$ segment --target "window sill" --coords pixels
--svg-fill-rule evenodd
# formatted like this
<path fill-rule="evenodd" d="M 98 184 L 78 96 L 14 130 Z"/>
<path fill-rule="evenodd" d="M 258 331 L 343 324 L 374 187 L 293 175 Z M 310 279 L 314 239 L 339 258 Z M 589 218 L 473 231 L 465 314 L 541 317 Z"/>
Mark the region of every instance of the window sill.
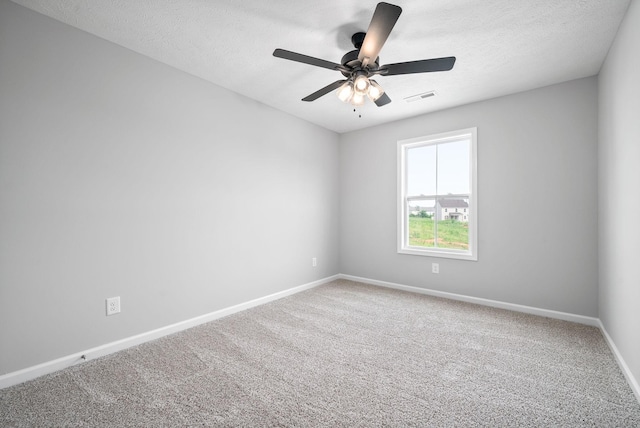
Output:
<path fill-rule="evenodd" d="M 477 261 L 477 255 L 473 254 L 469 251 L 461 251 L 441 249 L 426 249 L 418 247 L 407 247 L 403 248 L 399 248 L 398 251 L 399 254 L 404 254 L 422 256 L 444 258 L 473 261 Z"/>

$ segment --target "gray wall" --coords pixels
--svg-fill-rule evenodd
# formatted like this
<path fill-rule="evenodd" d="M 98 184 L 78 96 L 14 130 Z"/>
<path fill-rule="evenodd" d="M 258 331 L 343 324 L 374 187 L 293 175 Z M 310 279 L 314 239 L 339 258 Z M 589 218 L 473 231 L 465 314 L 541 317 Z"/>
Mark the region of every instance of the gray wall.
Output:
<path fill-rule="evenodd" d="M 0 0 L 0 375 L 303 284 L 338 273 L 338 139 L 337 135 L 8 2 Z M 105 298 L 120 295 L 123 313 L 105 317 Z M 318 268 L 311 268 L 311 257 L 318 257 Z"/>
<path fill-rule="evenodd" d="M 598 80 L 589 78 L 426 115 L 340 136 L 282 113 L 6 1 L 0 2 L 0 375 L 342 272 L 347 274 L 601 318 L 635 376 L 640 379 L 640 316 L 635 304 L 640 300 L 640 226 L 632 221 L 621 222 L 618 211 L 636 217 L 640 211 L 636 188 L 640 180 L 639 82 L 640 5 L 634 1 Z M 396 140 L 478 126 L 479 176 L 479 261 L 472 262 L 396 254 Z M 121 295 L 123 312 L 115 317 L 104 317 L 104 298 Z M 429 273 L 432 261 L 441 263 L 439 276 Z M 309 258 L 318 256 L 319 266 L 312 269 Z"/>
<path fill-rule="evenodd" d="M 632 2 L 599 76 L 599 100 L 600 104 L 599 129 L 599 243 L 600 247 L 599 262 L 599 317 L 637 381 L 640 379 L 640 196 L 640 66 L 640 1 Z"/>
<path fill-rule="evenodd" d="M 379 280 L 589 316 L 597 315 L 597 80 L 592 77 L 434 113 L 373 128 L 341 135 L 340 148 L 341 176 L 340 224 L 341 248 L 341 273 Z M 396 141 L 470 127 L 478 128 L 478 191 L 479 199 L 478 262 L 396 254 Z M 440 274 L 431 274 L 431 262 L 440 262 Z"/>

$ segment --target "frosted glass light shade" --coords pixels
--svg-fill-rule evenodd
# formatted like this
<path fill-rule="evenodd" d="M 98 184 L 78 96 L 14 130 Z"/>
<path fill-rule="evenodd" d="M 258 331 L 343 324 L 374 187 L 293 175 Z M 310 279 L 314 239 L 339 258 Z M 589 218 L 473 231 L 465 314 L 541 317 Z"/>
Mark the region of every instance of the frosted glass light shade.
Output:
<path fill-rule="evenodd" d="M 367 76 L 363 74 L 358 74 L 354 81 L 354 88 L 355 92 L 362 94 L 367 94 L 368 90 L 369 90 L 370 84 L 369 80 Z"/>
<path fill-rule="evenodd" d="M 384 94 L 384 90 L 383 89 L 376 81 L 372 80 L 370 80 L 370 85 L 367 94 L 370 99 L 375 102 L 376 101 Z"/>
<path fill-rule="evenodd" d="M 350 101 L 354 106 L 360 106 L 364 104 L 365 99 L 365 95 L 362 94 L 358 92 L 354 92 L 354 93 Z"/>
<path fill-rule="evenodd" d="M 344 102 L 349 102 L 351 99 L 354 93 L 353 87 L 353 83 L 350 81 L 348 81 L 338 88 L 337 95 L 340 100 Z"/>

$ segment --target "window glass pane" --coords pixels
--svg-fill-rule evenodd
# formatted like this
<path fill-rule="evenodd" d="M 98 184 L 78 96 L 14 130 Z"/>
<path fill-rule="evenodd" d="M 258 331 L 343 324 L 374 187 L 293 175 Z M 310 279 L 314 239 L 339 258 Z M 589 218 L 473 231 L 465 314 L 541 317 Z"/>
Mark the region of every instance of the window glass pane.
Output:
<path fill-rule="evenodd" d="M 447 198 L 445 199 L 439 199 L 437 203 L 438 216 L 437 223 L 437 246 L 441 248 L 456 249 L 465 251 L 469 249 L 469 198 Z"/>
<path fill-rule="evenodd" d="M 426 247 L 434 247 L 435 226 L 434 222 L 435 212 L 435 200 L 415 200 L 409 202 L 409 209 L 408 230 L 409 246 Z"/>
<path fill-rule="evenodd" d="M 462 140 L 449 143 L 437 144 L 437 193 L 440 195 L 455 194 L 470 194 L 470 142 L 467 140 Z"/>
<path fill-rule="evenodd" d="M 436 195 L 436 146 L 423 146 L 421 147 L 411 148 L 406 151 L 407 190 L 407 196 L 432 195 Z"/>

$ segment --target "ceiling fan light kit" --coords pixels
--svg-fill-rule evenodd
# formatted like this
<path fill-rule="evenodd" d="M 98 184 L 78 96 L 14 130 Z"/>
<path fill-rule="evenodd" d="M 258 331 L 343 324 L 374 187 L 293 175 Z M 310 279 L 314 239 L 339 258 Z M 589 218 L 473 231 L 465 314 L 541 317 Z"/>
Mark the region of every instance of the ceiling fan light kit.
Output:
<path fill-rule="evenodd" d="M 367 97 L 379 107 L 389 104 L 391 100 L 380 85 L 370 77 L 377 75 L 384 76 L 444 71 L 448 71 L 453 68 L 456 58 L 451 57 L 405 62 L 380 66 L 378 55 L 403 10 L 398 6 L 382 2 L 377 5 L 366 33 L 359 32 L 354 34 L 351 39 L 356 49 L 344 55 L 340 64 L 281 49 L 275 49 L 273 55 L 280 58 L 341 72 L 346 79 L 336 81 L 305 97 L 302 101 L 311 102 L 337 89 L 337 96 L 342 101 L 357 106 L 363 105 Z"/>
<path fill-rule="evenodd" d="M 371 101 L 376 102 L 384 93 L 384 89 L 374 80 L 361 76 L 359 81 L 357 77 L 355 81 L 349 79 L 340 86 L 337 91 L 337 97 L 342 101 L 357 106 L 363 105 L 365 100 L 365 96 L 369 98 Z"/>

